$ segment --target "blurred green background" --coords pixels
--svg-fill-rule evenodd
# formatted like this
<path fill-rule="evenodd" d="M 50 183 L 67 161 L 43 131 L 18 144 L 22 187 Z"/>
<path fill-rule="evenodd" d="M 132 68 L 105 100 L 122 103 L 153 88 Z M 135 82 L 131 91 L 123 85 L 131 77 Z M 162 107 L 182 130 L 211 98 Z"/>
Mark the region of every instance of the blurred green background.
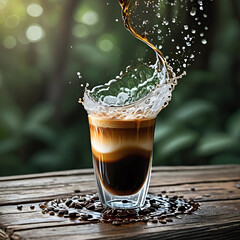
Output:
<path fill-rule="evenodd" d="M 133 37 L 124 27 L 121 17 L 121 10 L 117 0 L 73 0 L 69 1 L 57 0 L 0 0 L 0 175 L 8 175 L 92 167 L 87 115 L 84 109 L 78 102 L 78 98 L 82 96 L 83 90 L 80 85 L 88 82 L 91 86 L 108 81 L 116 76 L 134 57 L 142 43 Z M 155 135 L 154 156 L 154 165 L 187 165 L 240 163 L 240 16 L 240 0 L 216 0 L 208 8 L 208 45 L 200 48 L 202 53 L 188 71 L 188 75 L 181 80 L 173 94 L 173 99 L 168 107 L 161 112 L 158 117 Z M 167 42 L 163 47 L 163 54 L 167 46 Z M 80 79 L 76 74 L 81 73 Z"/>

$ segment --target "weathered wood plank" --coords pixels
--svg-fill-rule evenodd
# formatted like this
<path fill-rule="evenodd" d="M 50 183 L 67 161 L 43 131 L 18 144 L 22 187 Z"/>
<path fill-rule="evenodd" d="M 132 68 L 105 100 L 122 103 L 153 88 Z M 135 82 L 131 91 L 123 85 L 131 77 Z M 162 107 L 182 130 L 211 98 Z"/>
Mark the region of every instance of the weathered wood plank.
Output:
<path fill-rule="evenodd" d="M 19 180 L 28 179 L 38 178 L 53 177 L 73 176 L 74 175 L 84 175 L 93 174 L 93 169 L 78 169 L 76 170 L 62 171 L 33 174 L 10 176 L 0 177 L 0 182 L 3 181 Z M 187 166 L 167 167 L 155 167 L 153 168 L 153 172 L 169 172 L 190 171 L 195 170 L 193 171 L 216 170 L 225 169 L 225 170 L 229 169 L 230 170 L 236 168 L 240 168 L 240 166 L 234 165 L 212 165 L 210 166 Z"/>
<path fill-rule="evenodd" d="M 17 201 L 22 203 L 30 201 L 36 202 L 55 198 L 56 196 L 63 197 L 74 194 L 74 189 L 79 189 L 83 194 L 87 192 L 91 193 L 96 191 L 96 185 L 94 176 L 91 174 L 89 175 L 55 177 L 49 177 L 29 179 L 24 179 L 16 181 L 6 181 L 0 182 L 0 205 L 13 204 Z M 211 168 L 203 171 L 197 170 L 185 171 L 169 172 L 153 171 L 151 179 L 151 187 L 158 187 L 164 189 L 171 187 L 176 186 L 204 183 L 218 182 L 225 183 L 223 182 L 233 181 L 240 182 L 240 167 L 238 165 L 232 169 L 224 169 L 220 168 L 217 172 Z"/>
<path fill-rule="evenodd" d="M 237 182 L 225 182 L 220 184 L 218 183 L 201 183 L 192 185 L 188 184 L 168 187 L 158 187 L 150 185 L 150 189 L 149 190 L 151 193 L 158 194 L 162 191 L 166 191 L 168 195 L 182 195 L 187 198 L 198 198 L 198 201 L 204 201 L 227 200 L 240 199 L 240 190 L 236 186 Z M 40 201 L 50 200 L 61 197 L 67 197 L 77 195 L 84 195 L 84 193 L 94 193 L 97 191 L 94 183 L 94 186 L 86 186 L 86 189 L 80 194 L 74 193 L 74 187 L 64 187 L 53 189 L 39 189 L 36 193 L 36 190 L 17 190 L 13 193 L 12 191 L 2 193 L 2 197 L 8 198 L 9 195 L 14 196 L 15 193 L 15 201 L 13 204 L 10 200 L 6 200 L 6 204 L 12 203 L 13 205 L 0 206 L 0 214 L 13 213 L 19 213 L 15 206 L 23 203 L 22 199 L 17 198 L 20 194 L 28 198 L 31 204 L 24 204 L 23 212 L 28 209 L 30 213 L 29 207 L 33 202 L 40 202 L 36 199 L 43 199 Z M 195 191 L 191 191 L 191 187 L 195 187 Z M 37 206 L 37 204 L 33 204 L 33 205 Z"/>
<path fill-rule="evenodd" d="M 145 224 L 141 223 L 117 227 L 110 224 L 84 224 L 77 220 L 73 221 L 65 218 L 61 218 L 54 216 L 42 215 L 40 210 L 37 206 L 39 201 L 48 200 L 59 197 L 65 197 L 84 194 L 92 192 L 96 192 L 96 183 L 91 169 L 18 176 L 0 178 L 0 221 L 0 239 L 7 239 L 9 234 L 12 239 L 37 239 L 59 239 L 127 239 L 175 239 L 188 239 L 192 238 L 203 239 L 209 239 L 210 233 L 213 238 L 224 239 L 223 236 L 229 239 L 235 239 L 240 233 L 240 190 L 236 186 L 240 181 L 240 165 L 228 165 L 226 166 L 175 167 L 174 168 L 164 167 L 153 168 L 150 188 L 150 192 L 155 193 L 165 190 L 168 195 L 183 195 L 187 198 L 192 197 L 192 198 L 201 197 L 200 201 L 202 202 L 201 210 L 197 211 L 194 215 L 189 215 L 181 219 L 176 219 L 173 223 L 165 225 L 149 223 Z M 16 209 L 17 203 L 25 203 L 21 212 Z M 30 210 L 29 205 L 35 203 L 35 210 Z M 74 189 L 80 189 L 82 193 L 78 194 L 74 193 Z M 193 186 L 197 191 L 190 191 Z"/>
<path fill-rule="evenodd" d="M 24 230 L 24 226 L 20 225 L 12 226 L 12 230 L 15 230 L 12 237 L 14 239 L 38 239 L 86 239 L 159 239 L 160 236 L 163 239 L 187 239 L 191 238 L 204 239 L 208 239 L 210 233 L 212 237 L 218 237 L 218 239 L 222 239 L 222 234 L 228 232 L 228 239 L 233 239 L 240 234 L 240 200 L 236 201 L 231 201 L 227 202 L 223 201 L 219 202 L 203 203 L 201 209 L 193 215 L 188 215 L 180 219 L 175 219 L 173 223 L 165 225 L 150 223 L 140 223 L 127 225 L 123 225 L 119 227 L 113 226 L 110 224 L 98 224 L 76 225 L 60 226 L 50 227 L 42 229 L 40 225 L 38 226 L 34 224 L 30 225 L 34 229 Z M 30 227 L 28 223 L 26 227 Z"/>

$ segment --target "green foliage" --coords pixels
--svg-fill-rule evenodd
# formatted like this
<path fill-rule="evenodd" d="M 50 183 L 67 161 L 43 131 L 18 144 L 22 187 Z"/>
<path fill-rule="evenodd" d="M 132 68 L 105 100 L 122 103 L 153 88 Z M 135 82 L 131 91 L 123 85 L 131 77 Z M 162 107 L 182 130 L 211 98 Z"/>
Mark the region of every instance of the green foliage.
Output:
<path fill-rule="evenodd" d="M 51 0 L 15 0 L 13 1 L 0 1 L 0 175 L 7 175 L 90 167 L 92 164 L 87 115 L 82 106 L 78 104 L 78 98 L 82 96 L 83 89 L 79 86 L 90 82 L 90 87 L 104 83 L 115 77 L 128 65 L 136 62 L 137 58 L 146 54 L 146 45 L 132 37 L 130 33 L 124 28 L 118 1 L 98 0 L 69 1 Z M 239 17 L 240 11 L 238 1 L 232 0 L 228 1 L 219 0 L 214 2 L 208 14 L 209 31 L 207 36 L 208 42 L 207 48 L 199 47 L 196 52 L 202 51 L 202 55 L 196 57 L 196 62 L 187 72 L 187 76 L 180 80 L 173 94 L 173 98 L 169 106 L 159 114 L 156 126 L 153 165 L 221 164 L 240 163 L 240 100 L 239 96 L 240 88 L 240 21 Z M 31 3 L 36 3 L 42 6 L 43 14 L 38 17 L 32 17 L 26 10 Z M 27 29 L 32 25 L 41 27 L 43 31 L 38 40 L 34 41 L 34 36 L 26 34 Z M 167 41 L 163 48 L 167 54 L 168 46 Z M 77 72 L 81 73 L 82 78 L 78 79 Z"/>

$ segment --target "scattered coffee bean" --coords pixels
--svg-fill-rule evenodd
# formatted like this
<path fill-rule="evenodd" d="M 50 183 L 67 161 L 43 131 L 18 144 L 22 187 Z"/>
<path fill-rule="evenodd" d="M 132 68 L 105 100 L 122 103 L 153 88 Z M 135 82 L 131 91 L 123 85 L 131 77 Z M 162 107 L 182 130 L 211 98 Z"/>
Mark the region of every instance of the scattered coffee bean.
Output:
<path fill-rule="evenodd" d="M 35 209 L 35 206 L 34 205 L 30 205 L 30 209 L 33 210 Z"/>
<path fill-rule="evenodd" d="M 172 217 L 176 217 L 180 214 L 190 214 L 193 212 L 197 211 L 200 205 L 199 203 L 192 199 L 184 199 L 183 196 L 178 196 L 176 195 L 169 198 L 160 194 L 157 195 L 159 196 L 147 195 L 146 206 L 141 209 L 126 209 L 128 210 L 118 209 L 104 208 L 100 202 L 99 198 L 97 194 L 92 195 L 80 196 L 75 196 L 66 200 L 60 199 L 44 202 L 38 206 L 42 209 L 43 214 L 49 212 L 49 215 L 53 215 L 57 212 L 57 216 L 62 217 L 75 219 L 79 217 L 79 220 L 93 223 L 101 221 L 102 222 L 111 223 L 116 222 L 122 224 L 126 224 L 140 222 L 147 222 L 149 221 L 153 223 L 162 222 L 162 225 L 172 221 Z M 123 200 L 123 203 L 127 203 L 127 200 Z M 88 211 L 92 213 L 94 214 L 88 214 Z M 95 216 L 94 211 L 96 214 Z"/>
<path fill-rule="evenodd" d="M 78 189 L 75 189 L 74 192 L 75 193 L 79 193 L 82 192 Z"/>
<path fill-rule="evenodd" d="M 195 191 L 196 190 L 193 186 L 191 189 L 191 191 Z"/>
<path fill-rule="evenodd" d="M 128 200 L 122 200 L 122 203 L 128 203 Z"/>
<path fill-rule="evenodd" d="M 155 218 L 150 220 L 152 221 L 150 222 L 154 223 L 158 223 L 158 220 Z"/>
<path fill-rule="evenodd" d="M 148 222 L 149 220 L 149 218 L 147 217 L 143 217 L 142 221 L 144 222 Z"/>
<path fill-rule="evenodd" d="M 130 221 L 129 219 L 130 223 L 135 223 L 136 221 L 136 219 L 130 219 Z"/>
<path fill-rule="evenodd" d="M 95 205 L 91 203 L 89 204 L 85 207 L 89 210 L 94 210 L 95 209 Z"/>
<path fill-rule="evenodd" d="M 179 206 L 178 209 L 178 211 L 183 212 L 187 209 L 183 206 Z"/>
<path fill-rule="evenodd" d="M 161 191 L 161 193 L 165 194 L 166 193 L 165 189 L 164 191 Z"/>
<path fill-rule="evenodd" d="M 22 205 L 18 205 L 17 208 L 18 210 L 22 210 L 23 206 Z"/>
<path fill-rule="evenodd" d="M 164 220 L 159 220 L 159 223 L 163 224 L 167 224 L 168 223 Z"/>
<path fill-rule="evenodd" d="M 127 210 L 127 214 L 131 216 L 133 216 L 137 215 L 137 214 L 136 210 L 132 209 L 128 209 L 130 210 Z"/>
<path fill-rule="evenodd" d="M 80 216 L 81 215 L 77 212 L 69 212 L 69 217 L 71 218 L 75 218 Z"/>
<path fill-rule="evenodd" d="M 68 208 L 72 202 L 72 200 L 70 199 L 66 201 L 65 204 Z"/>
<path fill-rule="evenodd" d="M 112 225 L 119 226 L 121 225 L 121 222 L 119 221 L 114 221 L 113 220 Z"/>
<path fill-rule="evenodd" d="M 81 214 L 80 217 L 82 220 L 88 220 L 89 216 L 88 218 L 88 214 Z"/>
<path fill-rule="evenodd" d="M 87 220 L 92 223 L 97 223 L 101 221 L 97 218 L 91 218 Z"/>

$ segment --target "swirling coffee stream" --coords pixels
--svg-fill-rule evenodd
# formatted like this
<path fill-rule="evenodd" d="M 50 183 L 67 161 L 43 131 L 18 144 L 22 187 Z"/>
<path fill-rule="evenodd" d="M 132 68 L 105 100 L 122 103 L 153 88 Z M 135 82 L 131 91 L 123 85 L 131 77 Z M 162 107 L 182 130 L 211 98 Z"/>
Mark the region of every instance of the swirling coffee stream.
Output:
<path fill-rule="evenodd" d="M 173 83 L 174 74 L 171 69 L 168 65 L 161 51 L 158 49 L 147 39 L 146 32 L 142 33 L 141 28 L 137 26 L 133 19 L 136 19 L 136 16 L 142 11 L 142 6 L 138 5 L 138 1 L 136 0 L 128 1 L 130 0 L 120 0 L 120 4 L 122 7 L 122 14 L 126 29 L 129 30 L 132 35 L 149 46 L 152 50 L 152 54 L 151 58 L 154 57 L 153 63 L 147 62 L 139 64 L 137 58 L 135 62 L 136 64 L 128 67 L 125 71 L 121 72 L 119 76 L 105 84 L 94 87 L 90 92 L 89 90 L 89 96 L 95 101 L 105 106 L 125 106 L 136 102 L 143 99 L 153 91 L 159 85 L 163 85 L 167 83 Z"/>
<path fill-rule="evenodd" d="M 145 43 L 154 50 L 162 66 L 166 66 L 166 67 L 168 70 L 169 78 L 173 78 L 173 74 L 171 70 L 169 69 L 166 61 L 161 51 L 158 49 L 151 43 L 149 41 L 144 34 L 137 33 L 134 26 L 132 26 L 130 18 L 131 12 L 128 10 L 130 10 L 130 6 L 132 2 L 135 2 L 135 6 L 139 0 L 134 0 L 136 1 L 130 0 L 119 0 L 120 4 L 122 8 L 122 13 L 125 26 L 133 35 L 134 36 Z"/>

